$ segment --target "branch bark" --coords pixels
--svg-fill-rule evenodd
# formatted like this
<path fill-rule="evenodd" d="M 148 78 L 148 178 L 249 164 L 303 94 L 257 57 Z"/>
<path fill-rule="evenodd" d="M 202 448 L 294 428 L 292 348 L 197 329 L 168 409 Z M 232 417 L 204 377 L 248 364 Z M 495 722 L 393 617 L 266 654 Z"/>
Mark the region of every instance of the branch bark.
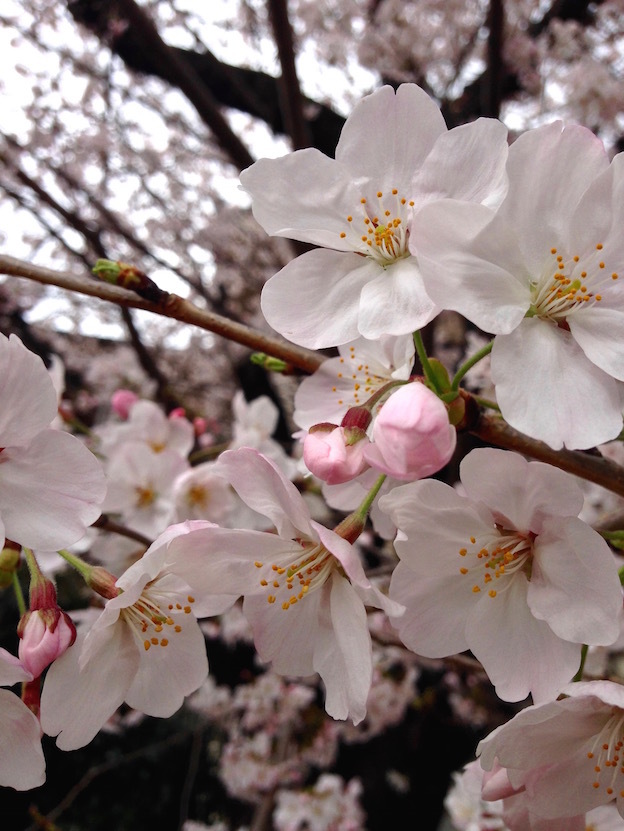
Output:
<path fill-rule="evenodd" d="M 81 294 L 90 296 L 125 307 L 140 309 L 184 322 L 221 336 L 257 351 L 265 352 L 307 373 L 313 373 L 324 360 L 323 356 L 313 351 L 291 344 L 242 324 L 203 309 L 176 295 L 163 292 L 164 299 L 158 303 L 145 300 L 131 291 L 90 278 L 86 278 L 64 272 L 58 272 L 5 255 L 0 255 L 0 273 L 30 279 L 43 284 L 52 285 Z"/>

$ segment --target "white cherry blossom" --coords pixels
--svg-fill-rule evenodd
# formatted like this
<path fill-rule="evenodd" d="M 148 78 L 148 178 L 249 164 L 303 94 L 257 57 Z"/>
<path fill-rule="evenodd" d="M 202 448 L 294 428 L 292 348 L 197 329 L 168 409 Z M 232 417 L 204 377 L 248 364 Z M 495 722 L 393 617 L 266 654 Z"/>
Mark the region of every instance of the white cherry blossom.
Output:
<path fill-rule="evenodd" d="M 384 334 L 404 335 L 422 327 L 439 312 L 423 288 L 417 260 L 409 246 L 412 214 L 428 201 L 449 197 L 476 203 L 497 204 L 505 190 L 506 128 L 494 119 L 481 119 L 448 131 L 436 103 L 418 86 L 404 83 L 396 92 L 386 85 L 360 101 L 346 121 L 333 160 L 314 149 L 300 150 L 279 159 L 261 159 L 241 174 L 242 186 L 251 194 L 254 216 L 269 234 L 301 240 L 322 247 L 299 256 L 266 283 L 262 295 L 262 310 L 268 322 L 280 333 L 295 342 L 315 349 L 343 344 L 361 335 L 374 340 Z"/>
<path fill-rule="evenodd" d="M 93 624 L 79 627 L 77 641 L 48 669 L 41 699 L 41 724 L 47 735 L 58 736 L 57 745 L 64 750 L 76 749 L 90 742 L 105 722 L 124 701 L 131 707 L 152 716 L 169 717 L 182 705 L 185 696 L 197 689 L 205 680 L 208 669 L 204 639 L 195 617 L 217 614 L 229 607 L 235 598 L 224 598 L 213 593 L 209 599 L 196 592 L 194 576 L 202 582 L 196 570 L 187 567 L 184 580 L 169 567 L 170 546 L 199 525 L 203 527 L 211 524 L 190 522 L 171 527 L 157 539 L 142 558 L 131 566 L 115 583 L 109 586 L 111 597 Z"/>
<path fill-rule="evenodd" d="M 255 644 L 261 660 L 272 663 L 272 670 L 284 675 L 305 676 L 318 672 L 326 687 L 326 711 L 335 718 L 361 721 L 365 716 L 372 675 L 372 646 L 366 619 L 365 603 L 400 616 L 403 607 L 385 596 L 367 579 L 357 553 L 348 540 L 311 519 L 307 505 L 295 487 L 272 462 L 249 447 L 223 453 L 214 467 L 234 488 L 247 505 L 273 522 L 278 533 L 210 527 L 200 528 L 180 538 L 174 547 L 178 554 L 170 563 L 171 570 L 184 577 L 186 568 L 195 567 L 201 574 L 201 589 L 244 598 L 243 610 L 253 629 Z"/>
<path fill-rule="evenodd" d="M 501 413 L 512 426 L 554 447 L 588 448 L 615 438 L 622 428 L 624 366 L 624 248 L 621 230 L 624 220 L 624 154 L 617 155 L 611 164 L 601 142 L 586 128 L 555 123 L 525 133 L 510 147 L 508 165 L 509 191 L 496 213 L 482 205 L 467 205 L 448 200 L 424 208 L 409 240 L 418 254 L 426 289 L 437 305 L 460 312 L 485 331 L 496 334 L 491 357 L 491 372 Z"/>
<path fill-rule="evenodd" d="M 394 546 L 401 560 L 392 576 L 390 596 L 407 607 L 404 616 L 396 622 L 400 636 L 410 649 L 427 657 L 442 657 L 469 649 L 480 660 L 502 700 L 519 701 L 531 694 L 536 702 L 551 698 L 571 679 L 579 667 L 582 643 L 607 645 L 618 639 L 622 600 L 617 568 L 612 554 L 601 536 L 578 518 L 584 498 L 573 478 L 556 468 L 501 450 L 485 448 L 471 451 L 460 464 L 460 477 L 467 496 L 438 481 L 426 480 L 399 487 L 380 499 L 380 508 L 388 513 L 399 530 Z"/>

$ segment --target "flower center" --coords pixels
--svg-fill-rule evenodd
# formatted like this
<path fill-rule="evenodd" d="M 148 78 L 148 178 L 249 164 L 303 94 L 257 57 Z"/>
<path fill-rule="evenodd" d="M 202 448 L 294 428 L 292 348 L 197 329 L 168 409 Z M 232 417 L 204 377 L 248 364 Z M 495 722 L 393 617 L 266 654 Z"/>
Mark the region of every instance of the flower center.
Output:
<path fill-rule="evenodd" d="M 624 746 L 624 712 L 617 708 L 613 708 L 611 716 L 596 737 L 591 750 L 587 753 L 587 757 L 594 763 L 592 774 L 592 784 L 595 789 L 604 787 L 607 795 L 612 796 L 616 787 L 620 787 L 619 796 L 624 798 L 624 781 L 622 777 L 624 773 L 624 760 L 621 755 L 621 751 Z M 619 784 L 615 784 L 619 778 Z"/>
<path fill-rule="evenodd" d="M 260 581 L 261 586 L 271 591 L 267 596 L 267 602 L 274 605 L 279 599 L 282 610 L 286 610 L 301 600 L 309 593 L 321 587 L 327 580 L 336 564 L 336 560 L 330 552 L 320 543 L 315 545 L 307 543 L 297 553 L 301 558 L 282 563 L 266 565 L 258 560 L 253 564 L 263 572 Z"/>
<path fill-rule="evenodd" d="M 147 487 L 135 486 L 136 498 L 136 506 L 139 508 L 148 508 L 155 500 L 156 494 L 152 487 Z"/>
<path fill-rule="evenodd" d="M 359 405 L 364 402 L 391 379 L 390 370 L 387 377 L 382 377 L 371 372 L 368 364 L 357 359 L 354 347 L 349 347 L 349 356 L 339 358 L 341 369 L 336 375 L 340 386 L 332 386 L 332 392 L 341 396 L 336 403 L 341 406 L 345 404 L 344 395 L 350 396 L 349 392 L 345 392 L 344 386 L 349 380 L 353 381 L 353 405 L 347 400 L 347 406 Z"/>
<path fill-rule="evenodd" d="M 385 197 L 382 191 L 376 191 L 377 206 L 371 205 L 364 196 L 360 201 L 359 216 L 347 215 L 348 231 L 340 233 L 340 239 L 347 239 L 357 253 L 370 257 L 383 267 L 410 255 L 408 245 L 407 212 L 415 203 L 400 196 L 397 189 L 392 189 Z"/>
<path fill-rule="evenodd" d="M 478 594 L 484 589 L 492 599 L 509 587 L 514 576 L 521 572 L 530 577 L 533 537 L 516 532 L 497 527 L 489 539 L 481 538 L 478 543 L 476 537 L 471 536 L 469 545 L 459 549 L 458 554 L 463 559 L 459 570 L 461 574 L 475 581 L 472 588 L 473 593 Z"/>
<path fill-rule="evenodd" d="M 551 320 L 560 325 L 565 323 L 568 317 L 584 307 L 593 305 L 602 301 L 603 297 L 601 291 L 619 278 L 617 272 L 608 272 L 601 253 L 604 245 L 597 243 L 594 251 L 582 260 L 577 254 L 567 261 L 554 247 L 549 251 L 553 259 L 549 258 L 539 279 L 531 284 L 532 302 L 529 315 Z"/>
<path fill-rule="evenodd" d="M 157 592 L 148 584 L 136 602 L 132 605 L 121 610 L 120 615 L 143 643 L 146 652 L 153 646 L 165 647 L 169 645 L 169 635 L 178 634 L 183 630 L 183 616 L 191 614 L 191 605 L 195 602 L 192 596 L 187 596 L 184 603 L 178 601 L 172 602 L 171 595 L 166 596 L 161 592 Z"/>

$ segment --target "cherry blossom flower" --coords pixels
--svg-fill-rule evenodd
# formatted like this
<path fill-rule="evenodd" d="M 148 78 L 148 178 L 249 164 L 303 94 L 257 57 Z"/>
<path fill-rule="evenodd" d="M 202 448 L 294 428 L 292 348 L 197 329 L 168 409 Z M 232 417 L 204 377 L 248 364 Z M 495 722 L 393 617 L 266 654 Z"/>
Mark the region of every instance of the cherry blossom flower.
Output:
<path fill-rule="evenodd" d="M 213 591 L 208 600 L 169 567 L 170 548 L 180 538 L 199 526 L 204 527 L 211 524 L 190 522 L 170 527 L 157 539 L 142 558 L 131 566 L 115 583 L 110 575 L 103 589 L 110 598 L 92 626 L 79 627 L 76 643 L 48 669 L 41 699 L 41 723 L 45 733 L 58 737 L 57 744 L 63 750 L 75 749 L 89 743 L 105 722 L 124 701 L 131 707 L 152 716 L 168 717 L 178 710 L 186 696 L 198 688 L 206 678 L 208 669 L 204 639 L 195 617 L 222 613 L 236 598 L 224 598 Z M 186 567 L 185 576 L 193 582 L 193 567 Z"/>
<path fill-rule="evenodd" d="M 315 348 L 344 344 L 360 335 L 374 340 L 384 334 L 402 335 L 423 327 L 439 310 L 424 291 L 417 260 L 409 250 L 410 215 L 428 201 L 450 196 L 476 203 L 497 204 L 505 189 L 506 130 L 500 122 L 484 118 L 448 131 L 438 107 L 423 90 L 412 84 L 403 84 L 396 92 L 387 85 L 362 100 L 346 121 L 333 160 L 314 149 L 300 150 L 279 159 L 261 159 L 241 174 L 242 186 L 251 194 L 254 216 L 269 234 L 301 240 L 322 247 L 299 256 L 266 283 L 262 295 L 262 310 L 268 322 L 279 332 L 296 343 Z"/>
<path fill-rule="evenodd" d="M 401 638 L 411 650 L 428 657 L 441 657 L 469 649 L 481 661 L 502 700 L 521 701 L 530 693 L 537 702 L 553 697 L 578 669 L 582 644 L 610 644 L 618 638 L 622 599 L 615 560 L 602 537 L 577 517 L 584 499 L 573 478 L 553 467 L 501 450 L 485 448 L 471 451 L 461 463 L 460 474 L 466 497 L 439 481 L 427 480 L 398 487 L 379 501 L 400 530 L 394 545 L 401 561 L 393 573 L 389 595 L 408 608 L 403 618 L 396 621 Z"/>
<path fill-rule="evenodd" d="M 295 392 L 295 408 L 293 419 L 300 428 L 308 429 L 315 424 L 327 422 L 340 424 L 348 409 L 365 404 L 368 399 L 387 384 L 393 381 L 408 381 L 413 367 L 415 351 L 413 337 L 409 336 L 383 336 L 374 341 L 360 338 L 338 347 L 339 357 L 326 359 L 312 375 L 303 379 Z"/>
<path fill-rule="evenodd" d="M 620 816 L 624 818 L 624 774 L 620 758 L 624 740 L 624 687 L 609 681 L 594 681 L 569 684 L 562 692 L 568 697 L 524 709 L 510 721 L 498 728 L 478 745 L 477 753 L 485 770 L 492 769 L 496 760 L 506 767 L 510 783 L 514 788 L 525 788 L 530 798 L 531 811 L 538 817 L 549 819 L 573 817 L 614 801 Z"/>
<path fill-rule="evenodd" d="M 262 395 L 247 403 L 243 392 L 239 390 L 234 395 L 232 406 L 234 420 L 232 426 L 233 435 L 228 449 L 232 450 L 242 447 L 253 447 L 260 453 L 273 461 L 289 479 L 293 479 L 297 474 L 297 466 L 295 461 L 288 456 L 281 445 L 272 436 L 277 428 L 279 419 L 279 411 L 277 407 L 269 397 Z"/>
<path fill-rule="evenodd" d="M 587 448 L 615 438 L 622 428 L 624 365 L 624 273 L 624 252 L 621 230 L 624 219 L 624 154 L 617 155 L 611 164 L 601 143 L 588 129 L 555 123 L 525 133 L 510 147 L 508 164 L 509 190 L 497 213 L 482 205 L 468 205 L 449 200 L 424 207 L 410 239 L 418 255 L 426 289 L 436 304 L 459 312 L 484 330 L 496 334 L 491 357 L 491 371 L 501 412 L 510 425 L 555 447 Z"/>
<path fill-rule="evenodd" d="M 7 338 L 0 334 L 0 397 L 2 401 L 2 412 L 0 416 L 0 535 L 31 548 L 54 550 L 74 543 L 82 537 L 86 528 L 100 515 L 100 507 L 105 491 L 104 473 L 98 461 L 73 435 L 47 428 L 57 414 L 57 395 L 52 381 L 41 359 L 29 351 L 15 335 Z"/>
<path fill-rule="evenodd" d="M 17 790 L 27 790 L 38 787 L 45 782 L 45 761 L 41 745 L 41 729 L 37 718 L 18 696 L 6 690 L 0 690 L 0 786 L 11 787 Z M 4 649 L 0 648 L 0 686 L 11 686 L 19 682 L 32 680 L 32 676 L 22 665 L 19 660 Z"/>
<path fill-rule="evenodd" d="M 193 447 L 195 436 L 193 424 L 183 417 L 168 418 L 160 407 L 154 401 L 131 399 L 134 394 L 124 390 L 118 390 L 113 398 L 112 406 L 119 415 L 125 414 L 124 423 L 112 423 L 101 426 L 96 432 L 100 440 L 100 449 L 103 454 L 112 458 L 120 447 L 127 442 L 140 442 L 146 445 L 155 453 L 166 451 L 174 452 L 181 457 L 186 457 Z"/>
<path fill-rule="evenodd" d="M 104 511 L 119 514 L 124 524 L 136 531 L 152 538 L 162 532 L 174 518 L 175 508 L 173 488 L 177 477 L 189 470 L 189 463 L 175 451 L 164 449 L 155 454 L 144 442 L 126 440 L 115 452 L 106 468 L 108 491 L 102 506 Z"/>
<path fill-rule="evenodd" d="M 235 597 L 244 596 L 243 610 L 253 629 L 255 644 L 261 660 L 272 663 L 273 671 L 284 675 L 305 676 L 318 672 L 326 686 L 326 711 L 336 719 L 350 718 L 356 723 L 364 718 L 372 674 L 372 646 L 366 619 L 365 603 L 399 616 L 403 607 L 385 596 L 368 581 L 355 550 L 348 540 L 311 519 L 307 505 L 296 488 L 271 461 L 249 447 L 223 453 L 215 466 L 217 472 L 230 482 L 245 503 L 274 523 L 278 534 L 215 527 L 201 528 L 180 538 L 177 547 L 178 557 L 170 563 L 171 569 L 183 577 L 185 568 L 195 563 L 202 576 L 202 587 Z"/>

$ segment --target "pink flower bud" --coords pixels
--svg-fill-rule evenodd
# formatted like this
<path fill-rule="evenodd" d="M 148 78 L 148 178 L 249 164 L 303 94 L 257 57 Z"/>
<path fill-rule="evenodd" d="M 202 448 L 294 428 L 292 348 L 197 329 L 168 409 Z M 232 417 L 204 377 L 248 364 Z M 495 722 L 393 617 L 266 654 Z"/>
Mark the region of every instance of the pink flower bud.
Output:
<path fill-rule="evenodd" d="M 133 406 L 139 399 L 138 395 L 130 390 L 121 388 L 115 391 L 111 398 L 111 406 L 114 412 L 122 419 L 127 420 L 130 412 Z"/>
<path fill-rule="evenodd" d="M 389 397 L 382 407 L 374 423 L 372 443 L 364 449 L 365 460 L 373 467 L 400 480 L 410 481 L 426 477 L 438 471 L 450 460 L 456 445 L 456 431 L 449 423 L 447 410 L 443 402 L 422 383 L 414 382 L 401 387 Z"/>
<path fill-rule="evenodd" d="M 182 407 L 177 407 L 172 410 L 169 414 L 168 418 L 171 420 L 182 419 L 186 418 L 186 410 Z"/>
<path fill-rule="evenodd" d="M 19 659 L 24 668 L 32 674 L 33 678 L 38 678 L 46 667 L 63 654 L 73 643 L 76 637 L 76 630 L 71 618 L 57 607 L 53 609 L 41 609 L 31 612 L 27 612 L 20 623 Z"/>
<path fill-rule="evenodd" d="M 320 479 L 331 485 L 348 482 L 364 471 L 368 466 L 363 456 L 365 447 L 370 443 L 364 431 L 357 427 L 345 428 L 329 424 L 314 426 L 305 438 L 303 450 L 304 461 L 309 470 Z"/>
<path fill-rule="evenodd" d="M 193 419 L 193 425 L 196 438 L 197 437 L 201 436 L 207 432 L 208 427 L 208 423 L 206 419 L 202 417 L 198 416 Z"/>

